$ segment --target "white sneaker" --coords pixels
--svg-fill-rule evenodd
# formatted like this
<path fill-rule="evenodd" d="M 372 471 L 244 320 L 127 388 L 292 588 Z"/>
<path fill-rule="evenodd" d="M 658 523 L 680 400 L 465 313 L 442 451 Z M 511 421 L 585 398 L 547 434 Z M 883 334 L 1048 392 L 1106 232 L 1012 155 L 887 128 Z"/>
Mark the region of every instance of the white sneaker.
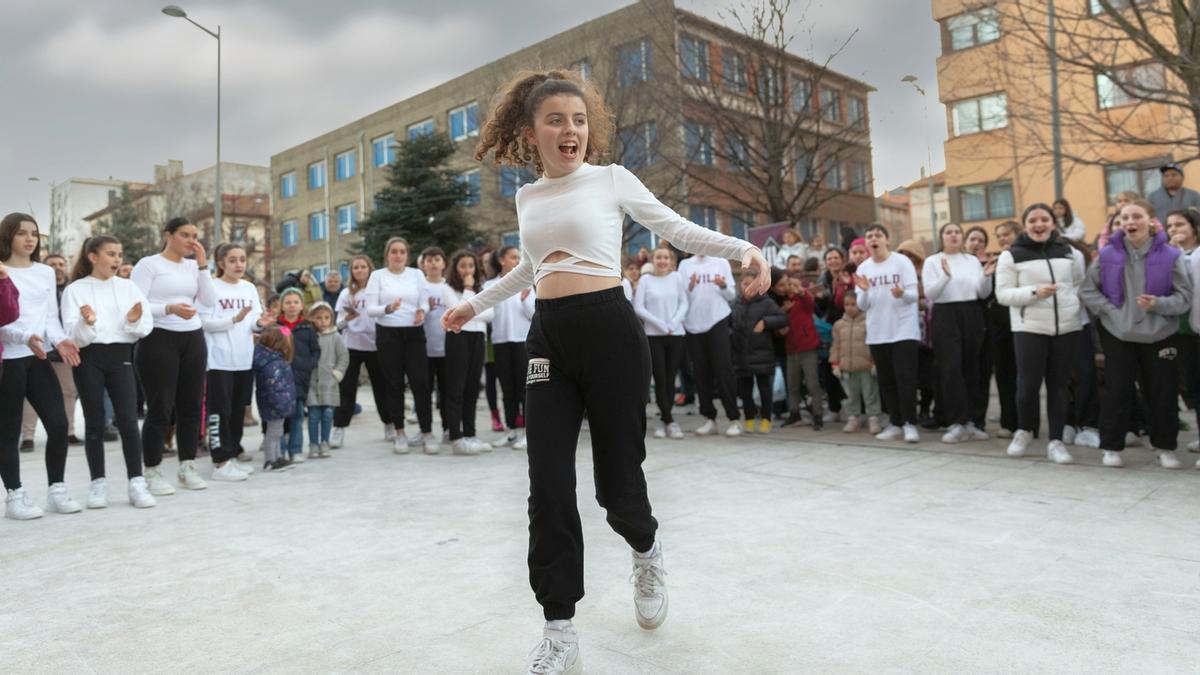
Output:
<path fill-rule="evenodd" d="M 5 517 L 16 520 L 28 520 L 43 517 L 43 510 L 36 506 L 23 487 L 7 491 Z"/>
<path fill-rule="evenodd" d="M 1174 451 L 1159 451 L 1159 461 L 1162 468 L 1176 470 L 1182 468 L 1182 464 Z"/>
<path fill-rule="evenodd" d="M 529 666 L 526 675 L 582 675 L 582 661 L 579 653 L 578 636 L 574 629 L 556 630 L 544 628 L 542 641 L 528 654 Z"/>
<path fill-rule="evenodd" d="M 514 430 L 506 433 L 507 434 L 498 440 L 491 443 L 492 447 L 497 449 L 510 446 L 518 440 L 518 434 Z"/>
<path fill-rule="evenodd" d="M 1077 431 L 1075 427 L 1071 425 L 1064 425 L 1062 433 L 1062 442 L 1067 445 L 1074 445 L 1077 437 Z"/>
<path fill-rule="evenodd" d="M 424 443 L 424 454 L 437 455 L 440 450 L 440 438 L 436 435 L 432 433 L 422 435 Z"/>
<path fill-rule="evenodd" d="M 1074 444 L 1078 447 L 1094 448 L 1098 449 L 1100 445 L 1100 440 L 1098 430 L 1088 427 L 1083 427 L 1075 434 Z"/>
<path fill-rule="evenodd" d="M 1143 440 L 1141 436 L 1133 432 L 1127 432 L 1126 437 L 1126 447 L 1141 447 L 1143 444 Z"/>
<path fill-rule="evenodd" d="M 912 424 L 905 424 L 903 427 L 903 436 L 906 443 L 914 444 L 920 442 L 920 434 L 918 428 Z"/>
<path fill-rule="evenodd" d="M 177 473 L 177 477 L 182 487 L 192 490 L 202 490 L 207 488 L 207 484 L 200 476 L 195 467 L 194 460 L 186 460 L 180 463 L 180 467 Z"/>
<path fill-rule="evenodd" d="M 88 509 L 100 509 L 108 507 L 107 490 L 107 484 L 105 476 L 91 481 L 89 488 L 89 493 L 86 505 Z"/>
<path fill-rule="evenodd" d="M 681 440 L 685 438 L 684 434 L 678 423 L 672 421 L 667 428 L 668 437 L 675 440 Z"/>
<path fill-rule="evenodd" d="M 661 420 L 657 422 L 656 427 L 653 433 L 654 438 L 657 438 L 661 439 L 666 438 L 667 433 L 666 426 Z"/>
<path fill-rule="evenodd" d="M 965 426 L 958 424 L 953 424 L 950 428 L 941 438 L 941 443 L 954 444 L 964 442 L 970 439 L 970 435 Z"/>
<path fill-rule="evenodd" d="M 882 431 L 882 427 L 878 417 L 869 415 L 867 418 L 868 424 L 868 433 L 874 436 L 878 435 Z"/>
<path fill-rule="evenodd" d="M 247 475 L 248 476 L 254 474 L 256 470 L 253 464 L 245 463 L 240 463 L 240 460 L 238 463 L 230 462 L 233 464 L 235 469 Z"/>
<path fill-rule="evenodd" d="M 59 482 L 50 485 L 47 497 L 47 505 L 45 510 L 49 512 L 55 512 L 65 514 L 80 512 L 82 509 L 78 503 L 71 497 L 66 488 L 65 483 Z"/>
<path fill-rule="evenodd" d="M 393 441 L 396 437 L 396 432 L 395 427 L 391 424 L 384 424 L 384 437 L 385 441 Z"/>
<path fill-rule="evenodd" d="M 465 438 L 469 446 L 473 447 L 478 453 L 489 453 L 493 451 L 493 447 L 492 444 L 476 437 L 473 436 Z"/>
<path fill-rule="evenodd" d="M 1195 440 L 1188 443 L 1187 448 L 1188 452 L 1197 453 L 1195 452 L 1200 452 L 1200 440 Z"/>
<path fill-rule="evenodd" d="M 330 447 L 335 449 L 340 448 L 343 446 L 344 441 L 345 427 L 334 427 L 330 437 Z"/>
<path fill-rule="evenodd" d="M 734 420 L 725 431 L 724 435 L 728 437 L 734 437 L 742 435 L 743 432 L 740 423 Z"/>
<path fill-rule="evenodd" d="M 709 418 L 705 423 L 694 432 L 698 436 L 707 436 L 717 433 L 717 426 L 715 420 Z"/>
<path fill-rule="evenodd" d="M 856 415 L 851 415 L 842 429 L 843 433 L 854 433 L 858 431 L 859 427 L 859 417 Z"/>
<path fill-rule="evenodd" d="M 981 441 L 990 439 L 990 435 L 984 430 L 976 426 L 973 422 L 969 422 L 965 427 L 969 435 L 970 440 Z"/>
<path fill-rule="evenodd" d="M 527 440 L 527 436 L 523 433 L 519 435 L 519 439 L 512 445 L 512 450 L 522 451 L 526 450 L 528 446 Z"/>
<path fill-rule="evenodd" d="M 892 441 L 901 439 L 904 435 L 904 432 L 901 428 L 891 424 L 888 424 L 884 429 L 875 435 L 875 439 L 883 441 Z"/>
<path fill-rule="evenodd" d="M 997 433 L 997 437 L 1001 439 L 1011 439 L 1014 435 L 1014 431 L 1005 428 L 1001 428 Z"/>
<path fill-rule="evenodd" d="M 292 455 L 285 453 L 286 457 L 291 463 L 296 464 L 305 463 L 306 459 L 305 454 L 302 452 Z"/>
<path fill-rule="evenodd" d="M 215 481 L 234 482 L 244 481 L 248 479 L 248 475 L 235 465 L 234 461 L 227 461 L 221 466 L 214 468 L 210 478 Z"/>
<path fill-rule="evenodd" d="M 1032 433 L 1025 430 L 1017 430 L 1013 435 L 1012 439 L 1006 450 L 1009 457 L 1023 457 L 1032 439 Z"/>
<path fill-rule="evenodd" d="M 630 579 L 635 588 L 634 598 L 636 618 L 640 627 L 647 630 L 654 630 L 665 621 L 668 609 L 668 599 L 665 581 L 666 572 L 663 566 L 662 544 L 656 541 L 648 556 L 642 557 L 635 552 L 633 556 L 633 571 Z"/>
<path fill-rule="evenodd" d="M 163 477 L 160 466 L 146 468 L 144 472 L 144 477 L 150 494 L 156 496 L 166 496 L 175 494 L 175 488 Z"/>
<path fill-rule="evenodd" d="M 452 452 L 454 455 L 469 456 L 479 455 L 479 449 L 473 444 L 467 438 L 463 437 L 453 442 L 452 447 Z"/>
<path fill-rule="evenodd" d="M 409 454 L 411 451 L 408 441 L 402 434 L 397 434 L 392 440 L 394 454 L 401 455 Z"/>
<path fill-rule="evenodd" d="M 1104 450 L 1102 462 L 1105 467 L 1120 468 L 1124 466 L 1122 455 L 1122 453 L 1118 451 Z"/>
<path fill-rule="evenodd" d="M 148 489 L 147 482 L 143 476 L 138 476 L 130 479 L 128 490 L 128 497 L 130 504 L 137 508 L 148 508 L 156 506 L 156 501 Z"/>
<path fill-rule="evenodd" d="M 1051 440 L 1047 447 L 1047 455 L 1050 460 L 1057 464 L 1070 464 L 1074 462 L 1074 458 L 1067 449 L 1066 445 L 1063 441 L 1055 440 Z"/>

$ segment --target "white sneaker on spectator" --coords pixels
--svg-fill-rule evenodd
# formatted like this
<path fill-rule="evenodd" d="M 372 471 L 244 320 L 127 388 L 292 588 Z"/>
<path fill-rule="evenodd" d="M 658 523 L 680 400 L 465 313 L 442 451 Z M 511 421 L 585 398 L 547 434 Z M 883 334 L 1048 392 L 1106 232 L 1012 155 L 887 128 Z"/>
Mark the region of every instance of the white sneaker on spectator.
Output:
<path fill-rule="evenodd" d="M 949 429 L 941 438 L 941 443 L 954 444 L 964 442 L 970 439 L 970 435 L 965 426 L 958 424 L 954 424 Z"/>
<path fill-rule="evenodd" d="M 478 447 L 471 443 L 469 439 L 465 437 L 461 437 L 453 442 L 452 447 L 452 452 L 454 455 L 469 456 L 479 455 Z"/>
<path fill-rule="evenodd" d="M 1068 445 L 1075 445 L 1075 436 L 1076 432 L 1074 427 L 1069 424 L 1063 424 L 1063 433 L 1062 442 Z"/>
<path fill-rule="evenodd" d="M 306 462 L 306 458 L 304 452 L 299 452 L 301 453 L 291 454 L 285 453 L 290 463 L 295 464 L 300 464 Z"/>
<path fill-rule="evenodd" d="M 144 472 L 144 477 L 147 483 L 149 494 L 156 496 L 164 496 L 173 495 L 175 491 L 174 487 L 168 482 L 162 474 L 160 466 L 146 468 Z"/>
<path fill-rule="evenodd" d="M 686 437 L 678 423 L 673 422 L 668 425 L 667 431 L 670 439 L 681 440 Z"/>
<path fill-rule="evenodd" d="M 1064 442 L 1057 440 L 1051 440 L 1047 447 L 1047 455 L 1050 460 L 1057 464 L 1068 464 L 1073 463 L 1074 459 L 1068 450 Z"/>
<path fill-rule="evenodd" d="M 899 440 L 904 436 L 904 430 L 892 424 L 888 424 L 883 430 L 875 435 L 876 440 L 888 441 Z"/>
<path fill-rule="evenodd" d="M 717 433 L 717 425 L 714 419 L 707 419 L 705 423 L 693 432 L 698 436 L 705 436 Z"/>
<path fill-rule="evenodd" d="M 518 434 L 514 431 L 510 431 L 496 441 L 492 442 L 492 446 L 497 449 L 510 446 L 518 440 Z"/>
<path fill-rule="evenodd" d="M 512 450 L 522 451 L 526 450 L 528 446 L 526 434 L 520 432 L 519 438 L 512 446 Z"/>
<path fill-rule="evenodd" d="M 389 423 L 384 423 L 384 437 L 385 441 L 393 441 L 397 436 L 395 427 Z"/>
<path fill-rule="evenodd" d="M 342 447 L 344 440 L 345 427 L 334 427 L 330 437 L 330 447 L 336 449 Z"/>
<path fill-rule="evenodd" d="M 473 436 L 471 437 L 467 437 L 469 444 L 481 453 L 489 453 L 493 451 L 493 444 Z"/>
<path fill-rule="evenodd" d="M 185 460 L 180 463 L 180 467 L 177 473 L 177 477 L 182 487 L 192 490 L 202 490 L 207 488 L 207 484 L 201 477 L 195 467 L 194 460 Z"/>
<path fill-rule="evenodd" d="M 244 481 L 248 479 L 248 475 L 239 469 L 233 461 L 227 461 L 221 466 L 214 468 L 211 478 L 215 481 L 236 482 Z"/>
<path fill-rule="evenodd" d="M 850 415 L 842 429 L 843 433 L 856 433 L 859 429 L 859 417 L 856 415 Z"/>
<path fill-rule="evenodd" d="M 657 422 L 655 429 L 653 433 L 654 438 L 658 438 L 660 439 L 665 438 L 667 434 L 666 430 L 666 426 L 661 420 Z"/>
<path fill-rule="evenodd" d="M 867 415 L 868 427 L 868 432 L 872 435 L 878 435 L 882 430 L 882 428 L 878 416 L 872 415 Z"/>
<path fill-rule="evenodd" d="M 1118 451 L 1104 450 L 1102 462 L 1105 467 L 1120 468 L 1124 466 L 1122 455 L 1122 453 Z"/>
<path fill-rule="evenodd" d="M 148 488 L 146 479 L 142 476 L 138 476 L 130 479 L 128 489 L 128 497 L 130 504 L 137 508 L 148 508 L 156 506 L 156 500 L 151 494 Z"/>
<path fill-rule="evenodd" d="M 65 483 L 59 482 L 50 485 L 47 497 L 47 505 L 45 510 L 49 512 L 55 512 L 64 514 L 75 513 L 82 511 L 80 505 L 72 498 L 67 490 Z"/>
<path fill-rule="evenodd" d="M 997 437 L 1001 439 L 1009 439 L 1013 438 L 1014 434 L 1013 430 L 1002 428 L 997 432 Z"/>
<path fill-rule="evenodd" d="M 1100 440 L 1098 430 L 1090 427 L 1083 427 L 1075 434 L 1074 444 L 1078 447 L 1093 448 L 1098 449 L 1100 445 Z"/>
<path fill-rule="evenodd" d="M 1200 452 L 1200 440 L 1193 440 L 1187 444 L 1187 451 L 1193 453 Z"/>
<path fill-rule="evenodd" d="M 14 490 L 7 490 L 5 517 L 9 519 L 20 520 L 28 520 L 43 517 L 43 510 L 35 505 L 32 499 L 22 486 Z"/>
<path fill-rule="evenodd" d="M 635 585 L 634 599 L 636 619 L 640 627 L 646 630 L 654 630 L 665 621 L 668 611 L 668 598 L 665 580 L 666 573 L 664 568 L 661 542 L 656 542 L 646 556 L 633 552 L 633 570 L 630 581 Z"/>
<path fill-rule="evenodd" d="M 727 428 L 724 433 L 725 436 L 730 437 L 734 437 L 742 435 L 742 425 L 735 419 Z"/>
<path fill-rule="evenodd" d="M 1008 456 L 1013 457 L 1023 457 L 1032 439 L 1032 433 L 1025 430 L 1017 430 L 1013 435 L 1012 439 L 1006 450 Z"/>
<path fill-rule="evenodd" d="M 919 443 L 921 439 L 919 431 L 916 425 L 910 424 L 905 424 L 903 427 L 904 442 L 912 444 Z"/>
<path fill-rule="evenodd" d="M 105 476 L 91 481 L 86 505 L 88 509 L 101 509 L 108 507 L 107 488 L 107 482 Z"/>
<path fill-rule="evenodd" d="M 411 452 L 411 448 L 406 438 L 401 434 L 397 434 L 392 440 L 394 454 L 403 455 L 409 454 Z"/>
<path fill-rule="evenodd" d="M 436 435 L 432 433 L 423 434 L 424 446 L 424 454 L 437 455 L 440 450 L 440 438 Z"/>
<path fill-rule="evenodd" d="M 1173 470 L 1182 469 L 1182 464 L 1177 456 L 1175 451 L 1167 450 L 1159 451 L 1158 455 L 1160 466 L 1165 469 L 1171 469 Z"/>
<path fill-rule="evenodd" d="M 990 439 L 990 435 L 984 430 L 976 426 L 974 422 L 970 422 L 965 426 L 971 440 L 981 441 Z"/>
<path fill-rule="evenodd" d="M 531 651 L 528 657 L 529 663 L 527 675 L 582 675 L 582 662 L 579 651 L 578 636 L 573 627 L 562 630 L 544 628 L 542 641 Z"/>

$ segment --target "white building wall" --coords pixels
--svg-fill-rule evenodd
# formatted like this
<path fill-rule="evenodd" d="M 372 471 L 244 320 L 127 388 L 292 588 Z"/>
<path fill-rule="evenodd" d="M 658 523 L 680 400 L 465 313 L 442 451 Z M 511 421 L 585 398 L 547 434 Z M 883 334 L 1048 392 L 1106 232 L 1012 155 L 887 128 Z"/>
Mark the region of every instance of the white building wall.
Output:
<path fill-rule="evenodd" d="M 73 261 L 84 241 L 91 233 L 90 224 L 83 218 L 109 205 L 109 191 L 120 192 L 125 181 L 109 179 L 72 178 L 53 187 L 51 197 L 51 221 L 49 229 L 51 251 L 64 254 L 69 260 Z"/>

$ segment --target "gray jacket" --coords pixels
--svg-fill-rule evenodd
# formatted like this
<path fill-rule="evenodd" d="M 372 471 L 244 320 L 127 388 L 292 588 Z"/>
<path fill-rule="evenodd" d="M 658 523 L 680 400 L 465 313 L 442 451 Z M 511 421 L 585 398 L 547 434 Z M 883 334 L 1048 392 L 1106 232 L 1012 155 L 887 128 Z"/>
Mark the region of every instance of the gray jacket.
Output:
<path fill-rule="evenodd" d="M 1115 337 L 1123 341 L 1146 344 L 1154 343 L 1166 339 L 1179 330 L 1179 316 L 1191 309 L 1192 285 L 1187 268 L 1186 256 L 1181 255 L 1176 260 L 1172 270 L 1172 295 L 1158 297 L 1154 308 L 1146 312 L 1136 303 L 1136 297 L 1145 292 L 1145 260 L 1153 241 L 1152 237 L 1137 250 L 1126 240 L 1122 242 L 1126 249 L 1126 261 L 1123 272 L 1124 298 L 1123 307 L 1117 308 L 1101 291 L 1101 264 L 1097 261 L 1091 265 L 1080 291 L 1081 298 L 1094 315 L 1098 316 L 1102 326 Z"/>
<path fill-rule="evenodd" d="M 340 394 L 339 385 L 349 365 L 349 353 L 341 336 L 334 327 L 328 331 L 317 336 L 321 351 L 317 366 L 312 372 L 306 404 L 310 406 L 340 406 Z"/>
<path fill-rule="evenodd" d="M 1155 209 L 1155 215 L 1160 222 L 1165 223 L 1168 215 L 1173 211 L 1194 208 L 1200 209 L 1200 192 L 1182 186 L 1174 196 L 1168 195 L 1166 188 L 1161 187 L 1148 194 L 1146 198 Z"/>

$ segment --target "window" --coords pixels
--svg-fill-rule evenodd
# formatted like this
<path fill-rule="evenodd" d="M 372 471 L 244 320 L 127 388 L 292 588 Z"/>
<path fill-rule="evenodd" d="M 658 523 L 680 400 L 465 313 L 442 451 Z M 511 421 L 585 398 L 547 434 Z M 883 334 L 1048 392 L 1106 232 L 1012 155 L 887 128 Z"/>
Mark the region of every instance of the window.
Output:
<path fill-rule="evenodd" d="M 867 164 L 859 160 L 851 160 L 848 164 L 849 178 L 850 182 L 849 189 L 854 192 L 862 194 L 870 194 L 871 180 Z"/>
<path fill-rule="evenodd" d="M 1001 182 L 984 185 L 967 186 L 958 188 L 958 196 L 961 213 L 961 221 L 974 221 L 999 218 L 1008 218 L 1013 217 L 1015 212 L 1013 190 L 1010 182 Z"/>
<path fill-rule="evenodd" d="M 325 185 L 325 162 L 322 160 L 308 165 L 308 190 L 323 188 Z"/>
<path fill-rule="evenodd" d="M 622 149 L 622 164 L 631 170 L 651 165 L 655 160 L 656 122 L 650 121 L 618 132 Z"/>
<path fill-rule="evenodd" d="M 294 171 L 281 175 L 280 180 L 280 195 L 282 199 L 294 197 L 296 193 L 296 176 Z"/>
<path fill-rule="evenodd" d="M 960 101 L 953 104 L 952 111 L 954 136 L 959 136 L 1008 127 L 1006 94 L 999 93 L 977 98 Z"/>
<path fill-rule="evenodd" d="M 709 81 L 709 42 L 689 35 L 683 35 L 680 42 L 680 57 L 684 77 L 704 81 Z"/>
<path fill-rule="evenodd" d="M 743 93 L 747 91 L 747 71 L 745 57 L 740 53 L 730 48 L 722 48 L 722 77 L 725 87 L 733 91 Z"/>
<path fill-rule="evenodd" d="M 711 166 L 713 162 L 712 130 L 709 126 L 690 121 L 686 121 L 684 126 L 685 148 L 688 160 L 692 163 Z"/>
<path fill-rule="evenodd" d="M 478 126 L 478 106 L 475 102 L 468 105 L 449 111 L 449 126 L 451 139 L 455 141 L 463 140 L 471 136 L 477 136 L 479 131 Z"/>
<path fill-rule="evenodd" d="M 313 278 L 319 283 L 323 283 L 329 271 L 329 266 L 324 264 L 316 265 L 310 267 Z"/>
<path fill-rule="evenodd" d="M 1145 63 L 1140 65 L 1118 68 L 1113 71 L 1112 76 L 1101 74 L 1096 76 L 1097 97 L 1100 110 L 1137 103 L 1149 95 L 1162 91 L 1165 86 L 1165 73 L 1160 63 Z"/>
<path fill-rule="evenodd" d="M 310 241 L 321 241 L 328 238 L 328 217 L 325 211 L 314 212 L 309 215 L 310 233 Z"/>
<path fill-rule="evenodd" d="M 1106 14 L 1104 7 L 1099 0 L 1089 0 L 1089 5 L 1090 13 L 1094 16 Z M 1118 12 L 1129 8 L 1134 2 L 1134 0 L 1110 0 L 1109 4 Z M 1136 4 L 1143 5 L 1147 4 L 1150 0 L 1136 0 Z"/>
<path fill-rule="evenodd" d="M 812 113 L 812 103 L 813 86 L 811 81 L 805 78 L 793 76 L 792 81 L 792 89 L 791 94 L 793 110 L 797 112 Z"/>
<path fill-rule="evenodd" d="M 409 139 L 412 140 L 423 135 L 432 135 L 435 131 L 434 123 L 433 119 L 428 119 L 409 126 L 407 129 Z"/>
<path fill-rule="evenodd" d="M 344 260 L 339 262 L 338 269 L 340 275 L 344 286 L 348 285 L 350 278 L 350 265 L 349 261 Z"/>
<path fill-rule="evenodd" d="M 461 183 L 466 185 L 468 189 L 468 193 L 459 204 L 466 206 L 472 206 L 480 204 L 481 194 L 481 177 L 479 169 L 474 169 L 463 173 L 458 176 L 457 180 Z"/>
<path fill-rule="evenodd" d="M 590 80 L 592 75 L 590 63 L 588 60 L 584 59 L 571 66 L 571 69 L 578 71 L 583 80 Z"/>
<path fill-rule="evenodd" d="M 717 216 L 717 210 L 713 207 L 698 206 L 694 205 L 689 207 L 689 220 L 697 224 L 712 230 L 719 231 Z"/>
<path fill-rule="evenodd" d="M 1108 203 L 1112 203 L 1118 193 L 1126 191 L 1134 192 L 1140 195 L 1145 195 L 1161 187 L 1161 174 L 1157 168 L 1167 162 L 1167 157 L 1154 160 L 1132 164 L 1117 165 L 1105 167 L 1105 177 Z"/>
<path fill-rule="evenodd" d="M 344 234 L 352 232 L 356 229 L 357 223 L 357 204 L 351 203 L 336 207 L 337 224 L 338 232 Z"/>
<path fill-rule="evenodd" d="M 388 134 L 372 141 L 373 159 L 373 164 L 376 168 L 392 164 L 395 160 L 395 156 L 394 147 L 396 142 L 394 134 Z"/>
<path fill-rule="evenodd" d="M 748 229 L 754 226 L 754 216 L 753 212 L 741 210 L 734 210 L 731 214 L 731 230 L 730 235 L 744 240 L 748 238 Z"/>
<path fill-rule="evenodd" d="M 821 108 L 822 117 L 828 121 L 833 122 L 837 122 L 841 121 L 841 92 L 835 89 L 822 87 L 820 92 Z"/>
<path fill-rule="evenodd" d="M 842 190 L 844 185 L 843 172 L 843 168 L 840 162 L 834 157 L 828 157 L 822 163 L 822 177 L 824 186 L 829 189 L 838 190 Z"/>
<path fill-rule="evenodd" d="M 950 47 L 952 51 L 956 51 L 996 41 L 1000 34 L 998 13 L 995 8 L 984 8 L 979 10 L 964 13 L 947 19 L 945 26 L 950 38 Z"/>
<path fill-rule="evenodd" d="M 638 82 L 651 80 L 651 47 L 648 39 L 618 47 L 618 82 L 621 87 L 629 86 Z"/>
<path fill-rule="evenodd" d="M 514 231 L 512 232 L 502 234 L 501 239 L 501 245 L 504 246 L 520 246 L 520 240 L 519 231 Z"/>
<path fill-rule="evenodd" d="M 281 224 L 281 234 L 282 246 L 287 247 L 295 246 L 298 242 L 298 222 L 294 219 L 285 221 Z"/>
<path fill-rule="evenodd" d="M 725 134 L 725 157 L 728 165 L 731 170 L 746 170 L 750 168 L 752 163 L 748 141 L 740 133 L 728 130 Z"/>
<path fill-rule="evenodd" d="M 847 122 L 850 126 L 857 127 L 862 126 L 865 122 L 865 103 L 863 99 L 856 97 L 847 97 L 846 103 L 847 105 Z"/>
<path fill-rule="evenodd" d="M 756 82 L 758 89 L 758 93 L 760 100 L 768 105 L 777 105 L 781 100 L 779 82 L 779 71 L 765 63 L 760 65 L 758 69 Z"/>
<path fill-rule="evenodd" d="M 354 149 L 335 155 L 335 181 L 343 181 L 356 175 L 357 164 L 356 157 L 357 153 Z"/>
<path fill-rule="evenodd" d="M 520 167 L 502 166 L 500 170 L 500 193 L 502 197 L 514 197 L 521 186 L 536 181 L 536 176 L 528 168 Z"/>

